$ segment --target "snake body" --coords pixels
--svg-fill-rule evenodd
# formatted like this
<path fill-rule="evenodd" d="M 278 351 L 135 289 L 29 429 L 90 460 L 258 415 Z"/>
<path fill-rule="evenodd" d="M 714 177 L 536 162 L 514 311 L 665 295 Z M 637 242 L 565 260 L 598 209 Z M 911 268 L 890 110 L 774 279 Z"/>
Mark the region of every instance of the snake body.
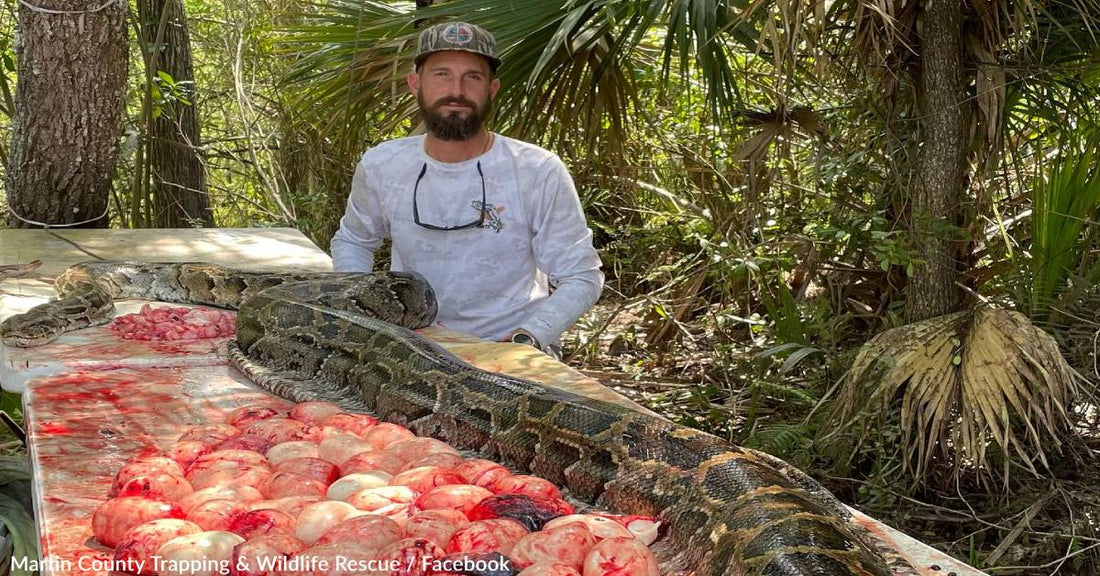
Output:
<path fill-rule="evenodd" d="M 41 344 L 65 331 L 108 321 L 113 311 L 113 299 L 131 297 L 209 305 L 238 310 L 238 337 L 230 348 L 231 361 L 260 387 L 292 401 L 325 400 L 375 415 L 566 486 L 575 498 L 616 512 L 658 516 L 668 532 L 654 547 L 663 572 L 703 575 L 887 575 L 901 566 L 896 558 L 888 562 L 881 551 L 849 521 L 846 510 L 820 484 L 778 459 L 730 444 L 714 436 L 614 404 L 589 399 L 542 384 L 476 369 L 411 330 L 429 324 L 435 316 L 434 294 L 422 277 L 410 273 L 380 273 L 372 275 L 251 273 L 203 264 L 145 264 L 94 262 L 71 267 L 55 282 L 60 298 L 0 323 L 4 344 L 22 346 Z"/>

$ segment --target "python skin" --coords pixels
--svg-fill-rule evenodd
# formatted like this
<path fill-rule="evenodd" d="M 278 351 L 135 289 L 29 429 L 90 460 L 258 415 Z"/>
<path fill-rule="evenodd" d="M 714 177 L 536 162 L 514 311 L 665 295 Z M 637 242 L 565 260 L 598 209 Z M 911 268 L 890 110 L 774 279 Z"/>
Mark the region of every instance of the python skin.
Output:
<path fill-rule="evenodd" d="M 238 310 L 237 340 L 230 346 L 231 361 L 260 387 L 292 401 L 326 400 L 354 411 L 364 411 L 567 487 L 572 497 L 616 512 L 658 516 L 667 532 L 654 547 L 664 574 L 727 575 L 885 575 L 911 572 L 899 559 L 879 549 L 868 536 L 850 522 L 845 508 L 817 482 L 774 457 L 730 444 L 713 436 L 614 404 L 589 399 L 542 384 L 476 369 L 411 330 L 430 324 L 436 314 L 434 293 L 421 276 L 407 273 L 349 274 L 276 274 L 239 271 L 206 264 L 153 264 L 93 262 L 68 268 L 55 283 L 60 298 L 0 323 L 2 342 L 12 346 L 38 346 L 67 331 L 109 321 L 115 299 L 133 297 L 179 303 L 203 304 Z"/>

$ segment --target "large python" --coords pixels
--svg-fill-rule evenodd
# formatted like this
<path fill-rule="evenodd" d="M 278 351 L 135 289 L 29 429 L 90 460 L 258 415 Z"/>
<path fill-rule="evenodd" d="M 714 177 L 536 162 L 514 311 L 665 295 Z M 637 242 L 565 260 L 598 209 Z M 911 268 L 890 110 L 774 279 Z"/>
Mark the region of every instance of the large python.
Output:
<path fill-rule="evenodd" d="M 896 557 L 889 562 L 870 540 L 848 521 L 846 510 L 819 483 L 774 457 L 732 445 L 716 437 L 611 403 L 596 401 L 541 384 L 473 368 L 411 330 L 431 323 L 436 312 L 433 292 L 421 276 L 406 273 L 350 274 L 276 274 L 238 271 L 207 264 L 150 264 L 95 262 L 70 267 L 54 283 L 60 298 L 0 323 L 0 333 L 6 345 L 31 346 L 45 343 L 63 332 L 109 321 L 115 299 L 131 297 L 238 309 L 238 332 L 230 353 L 232 362 L 260 387 L 292 401 L 327 400 L 395 422 L 564 485 L 575 498 L 619 512 L 659 516 L 668 532 L 655 548 L 663 573 L 710 575 L 884 575 L 907 570 Z"/>

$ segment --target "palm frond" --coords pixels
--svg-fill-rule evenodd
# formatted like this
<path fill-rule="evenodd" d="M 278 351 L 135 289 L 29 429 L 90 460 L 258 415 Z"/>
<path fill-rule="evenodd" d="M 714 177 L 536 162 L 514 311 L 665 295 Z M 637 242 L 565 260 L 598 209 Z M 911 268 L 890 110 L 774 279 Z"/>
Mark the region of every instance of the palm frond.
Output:
<path fill-rule="evenodd" d="M 1067 286 L 1067 280 L 1075 274 L 1089 281 L 1095 281 L 1100 268 L 1087 258 L 1090 247 L 1082 243 L 1083 232 L 1088 224 L 1093 223 L 1100 207 L 1100 131 L 1094 130 L 1083 138 L 1071 134 L 1048 167 L 1042 162 L 1031 194 L 1033 209 L 1031 218 L 1032 242 L 1030 264 L 1029 311 L 1033 318 L 1047 319 L 1050 307 L 1056 303 Z"/>
<path fill-rule="evenodd" d="M 1089 79 L 1100 75 L 1100 0 L 1079 0 L 1079 2 L 1058 2 L 1033 6 L 1034 13 L 1029 31 L 1018 41 L 1009 45 L 996 70 L 1004 74 L 1004 96 L 1005 102 L 1003 124 L 1011 153 L 1020 156 L 1020 147 L 1044 139 L 1056 141 L 1062 133 L 1077 129 L 1068 121 L 1075 116 L 1096 116 L 1099 110 L 1095 98 L 1096 83 Z"/>
<path fill-rule="evenodd" d="M 620 138 L 629 127 L 630 110 L 637 109 L 638 92 L 634 84 L 638 71 L 652 68 L 659 61 L 666 76 L 677 64 L 682 75 L 697 74 L 716 114 L 728 113 L 737 103 L 736 81 L 729 57 L 730 44 L 751 43 L 751 25 L 739 15 L 740 8 L 721 2 L 698 0 L 670 3 L 647 0 L 458 0 L 418 10 L 373 1 L 325 0 L 303 17 L 303 24 L 284 31 L 284 45 L 296 62 L 285 80 L 300 87 L 295 107 L 303 114 L 327 117 L 331 126 L 351 129 L 366 122 L 395 129 L 412 116 L 416 106 L 405 86 L 419 30 L 413 26 L 414 20 L 464 19 L 490 29 L 498 39 L 498 51 L 505 63 L 500 70 L 502 89 L 498 96 L 497 129 L 536 141 L 555 142 L 582 131 L 589 141 L 605 130 Z"/>

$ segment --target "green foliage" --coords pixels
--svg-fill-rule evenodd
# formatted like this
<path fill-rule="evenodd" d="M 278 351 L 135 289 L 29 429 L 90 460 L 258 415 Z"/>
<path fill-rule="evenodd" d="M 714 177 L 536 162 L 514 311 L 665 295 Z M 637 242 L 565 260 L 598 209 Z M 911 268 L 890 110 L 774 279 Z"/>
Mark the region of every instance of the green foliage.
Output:
<path fill-rule="evenodd" d="M 764 451 L 782 458 L 791 458 L 796 460 L 799 453 L 808 453 L 813 444 L 812 431 L 810 427 L 804 424 L 796 423 L 784 423 L 760 427 L 749 437 L 747 443 L 751 442 L 753 446 Z"/>
<path fill-rule="evenodd" d="M 808 342 L 805 328 L 801 320 L 801 312 L 790 292 L 784 284 L 779 286 L 779 303 L 775 302 L 770 298 L 765 298 L 764 303 L 769 317 L 773 319 L 775 324 L 774 334 L 780 343 L 806 346 Z"/>
<path fill-rule="evenodd" d="M 20 394 L 6 391 L 0 391 L 0 411 L 4 411 L 18 423 L 22 424 L 22 398 Z"/>
<path fill-rule="evenodd" d="M 757 358 L 767 358 L 785 355 L 786 357 L 778 371 L 780 375 L 785 375 L 792 371 L 799 363 L 813 355 L 819 355 L 823 353 L 821 349 L 816 347 L 810 346 L 797 342 L 788 342 L 764 350 L 757 354 Z"/>
<path fill-rule="evenodd" d="M 1033 213 L 1030 220 L 1032 237 L 1028 266 L 1030 282 L 1026 287 L 1028 309 L 1033 318 L 1046 319 L 1070 286 L 1069 279 L 1074 278 L 1085 287 L 1095 285 L 1100 278 L 1100 263 L 1093 252 L 1095 238 L 1084 232 L 1095 226 L 1100 199 L 1100 130 L 1095 129 L 1083 133 L 1067 132 L 1052 161 L 1037 166 L 1038 173 L 1031 190 Z"/>
<path fill-rule="evenodd" d="M 154 119 L 158 118 L 167 112 L 170 117 L 176 117 L 175 109 L 179 106 L 193 106 L 189 99 L 193 84 L 193 81 L 175 81 L 169 73 L 158 69 L 155 76 L 152 91 L 153 106 L 152 113 Z"/>
<path fill-rule="evenodd" d="M 297 108 L 302 115 L 316 115 L 319 110 L 336 125 L 350 126 L 366 118 L 376 118 L 387 132 L 395 130 L 413 113 L 414 102 L 401 85 L 412 60 L 418 31 L 411 26 L 414 19 L 464 18 L 495 32 L 504 65 L 499 72 L 503 90 L 497 95 L 498 129 L 550 144 L 581 140 L 589 147 L 619 149 L 631 126 L 632 110 L 645 107 L 638 84 L 656 64 L 658 82 L 667 85 L 675 66 L 684 81 L 691 75 L 707 87 L 704 97 L 713 116 L 730 117 L 739 101 L 728 42 L 753 48 L 755 35 L 750 23 L 740 21 L 736 10 L 725 2 L 683 2 L 667 4 L 629 0 L 592 0 L 581 2 L 533 0 L 459 0 L 412 12 L 390 3 L 327 0 L 322 9 L 287 31 L 286 45 L 295 51 L 297 62 L 287 79 L 301 86 Z M 383 115 L 374 107 L 376 102 L 391 102 Z"/>
<path fill-rule="evenodd" d="M 38 553 L 36 532 L 31 512 L 32 508 L 31 475 L 26 455 L 0 457 L 0 520 L 6 526 L 13 544 L 12 558 L 24 558 L 35 559 Z M 21 576 L 29 576 L 38 572 L 21 569 L 17 569 L 13 566 L 11 574 Z"/>

